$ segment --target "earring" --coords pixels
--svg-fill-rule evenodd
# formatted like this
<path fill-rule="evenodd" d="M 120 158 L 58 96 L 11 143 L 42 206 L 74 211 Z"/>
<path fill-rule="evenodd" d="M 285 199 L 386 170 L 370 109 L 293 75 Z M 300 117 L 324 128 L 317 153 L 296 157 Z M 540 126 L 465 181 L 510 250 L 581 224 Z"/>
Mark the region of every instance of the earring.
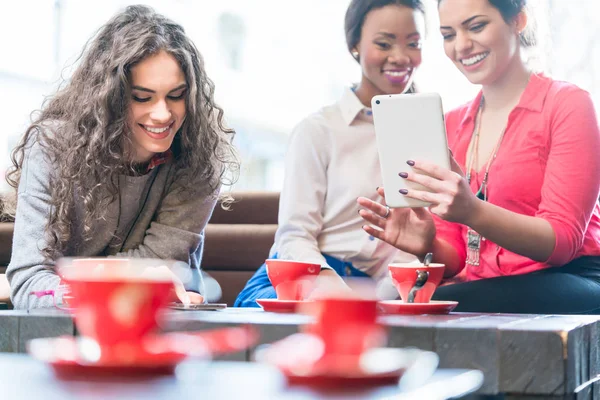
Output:
<path fill-rule="evenodd" d="M 352 57 L 356 60 L 358 61 L 359 57 L 359 55 L 358 51 L 354 50 L 351 53 Z"/>

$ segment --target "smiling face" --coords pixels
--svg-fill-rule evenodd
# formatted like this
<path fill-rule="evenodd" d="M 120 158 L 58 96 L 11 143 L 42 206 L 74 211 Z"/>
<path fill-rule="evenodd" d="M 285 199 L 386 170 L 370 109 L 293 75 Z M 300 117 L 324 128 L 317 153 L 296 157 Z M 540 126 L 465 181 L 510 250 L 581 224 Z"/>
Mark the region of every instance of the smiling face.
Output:
<path fill-rule="evenodd" d="M 421 38 L 424 32 L 424 17 L 421 12 L 402 5 L 390 5 L 370 11 L 367 15 L 361 29 L 361 38 L 356 47 L 363 74 L 360 85 L 357 90 L 357 94 L 364 104 L 369 104 L 373 96 L 381 94 L 393 94 L 402 93 L 407 90 L 411 85 L 415 70 L 421 63 Z"/>
<path fill-rule="evenodd" d="M 128 114 L 128 125 L 132 133 L 134 162 L 141 163 L 149 161 L 154 154 L 167 151 L 171 146 L 175 135 L 182 125 L 186 114 L 186 98 L 187 88 L 185 76 L 179 64 L 172 55 L 163 50 L 156 54 L 146 58 L 131 68 L 131 99 Z"/>
<path fill-rule="evenodd" d="M 439 5 L 440 30 L 444 39 L 444 49 L 446 54 L 471 83 L 486 85 L 492 84 L 504 76 L 516 62 L 520 62 L 519 41 L 519 34 L 526 23 L 526 18 L 522 12 L 512 21 L 506 22 L 499 11 L 486 0 L 442 0 Z"/>

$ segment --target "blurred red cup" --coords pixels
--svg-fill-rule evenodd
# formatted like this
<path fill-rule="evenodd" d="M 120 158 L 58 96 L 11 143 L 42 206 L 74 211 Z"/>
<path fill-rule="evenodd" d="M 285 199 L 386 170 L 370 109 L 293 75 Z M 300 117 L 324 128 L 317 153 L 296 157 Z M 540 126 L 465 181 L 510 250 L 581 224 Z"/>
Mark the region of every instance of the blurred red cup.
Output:
<path fill-rule="evenodd" d="M 305 327 L 303 331 L 319 336 L 324 344 L 324 357 L 338 359 L 346 357 L 350 360 L 354 360 L 365 351 L 385 344 L 386 337 L 384 328 L 377 323 L 377 300 L 371 299 L 349 298 L 324 298 L 316 300 L 306 307 L 307 311 L 315 317 L 315 323 Z"/>
<path fill-rule="evenodd" d="M 442 281 L 445 267 L 445 265 L 433 263 L 426 266 L 421 264 L 395 263 L 388 266 L 389 271 L 392 282 L 404 302 L 408 302 L 410 291 L 415 287 L 414 295 L 414 303 L 429 303 L 436 289 Z M 419 285 L 415 288 L 416 282 L 420 275 L 425 281 L 419 289 Z"/>
<path fill-rule="evenodd" d="M 163 260 L 151 260 L 107 259 L 98 258 L 94 259 L 68 259 L 59 261 L 59 273 L 64 283 L 68 286 L 70 294 L 69 304 L 73 309 L 76 326 L 81 335 L 94 340 L 103 348 L 112 348 L 121 344 L 135 345 L 146 335 L 157 328 L 159 311 L 167 305 L 172 296 L 173 284 L 172 277 L 164 274 L 146 273 L 147 269 L 170 263 Z"/>
<path fill-rule="evenodd" d="M 276 292 L 278 300 L 292 300 L 296 301 L 305 300 L 314 288 L 316 278 L 322 268 L 318 264 L 276 259 L 267 259 L 266 262 L 267 275 Z"/>

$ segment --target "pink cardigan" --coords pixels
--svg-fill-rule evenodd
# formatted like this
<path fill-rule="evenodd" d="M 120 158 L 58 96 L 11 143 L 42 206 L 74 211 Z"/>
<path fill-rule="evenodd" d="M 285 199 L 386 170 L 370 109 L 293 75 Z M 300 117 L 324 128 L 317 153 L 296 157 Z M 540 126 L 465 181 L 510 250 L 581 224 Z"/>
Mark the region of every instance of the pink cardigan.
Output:
<path fill-rule="evenodd" d="M 556 237 L 555 250 L 546 262 L 537 262 L 504 249 L 487 240 L 482 242 L 479 267 L 468 266 L 465 277 L 469 280 L 527 273 L 552 266 L 559 266 L 585 255 L 600 255 L 600 210 L 598 201 L 600 194 L 600 132 L 593 104 L 588 93 L 572 84 L 553 80 L 543 75 L 533 75 L 516 108 L 510 113 L 504 139 L 489 173 L 488 188 L 488 200 L 494 204 L 517 213 L 546 219 L 553 227 Z M 458 163 L 465 169 L 467 150 L 474 127 L 474 121 L 482 94 L 480 93 L 473 101 L 446 114 L 446 128 L 450 147 Z M 436 219 L 437 235 L 456 247 L 463 266 L 466 258 L 466 226 Z M 477 192 L 486 166 L 479 172 L 474 171 L 470 189 Z"/>

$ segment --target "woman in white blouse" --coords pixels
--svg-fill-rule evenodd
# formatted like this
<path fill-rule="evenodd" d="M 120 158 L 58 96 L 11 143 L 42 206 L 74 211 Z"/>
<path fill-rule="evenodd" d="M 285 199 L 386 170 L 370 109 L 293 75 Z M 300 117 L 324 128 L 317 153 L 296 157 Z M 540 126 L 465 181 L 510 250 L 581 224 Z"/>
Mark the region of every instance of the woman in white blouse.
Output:
<path fill-rule="evenodd" d="M 411 90 L 415 71 L 421 63 L 421 39 L 424 33 L 424 7 L 420 0 L 353 0 L 346 13 L 345 27 L 348 50 L 361 67 L 362 77 L 359 84 L 346 90 L 338 102 L 322 109 L 303 120 L 292 132 L 286 159 L 286 170 L 279 211 L 279 224 L 271 254 L 272 258 L 318 263 L 322 266 L 320 277 L 330 285 L 344 285 L 341 276 L 370 276 L 377 280 L 385 276 L 388 264 L 392 262 L 411 261 L 415 258 L 365 234 L 361 228 L 364 222 L 358 213 L 357 198 L 361 196 L 377 200 L 375 188 L 382 183 L 370 104 L 373 96 L 383 94 L 398 94 Z M 256 307 L 256 298 L 277 298 L 263 265 L 249 281 L 236 300 L 235 307 Z"/>

